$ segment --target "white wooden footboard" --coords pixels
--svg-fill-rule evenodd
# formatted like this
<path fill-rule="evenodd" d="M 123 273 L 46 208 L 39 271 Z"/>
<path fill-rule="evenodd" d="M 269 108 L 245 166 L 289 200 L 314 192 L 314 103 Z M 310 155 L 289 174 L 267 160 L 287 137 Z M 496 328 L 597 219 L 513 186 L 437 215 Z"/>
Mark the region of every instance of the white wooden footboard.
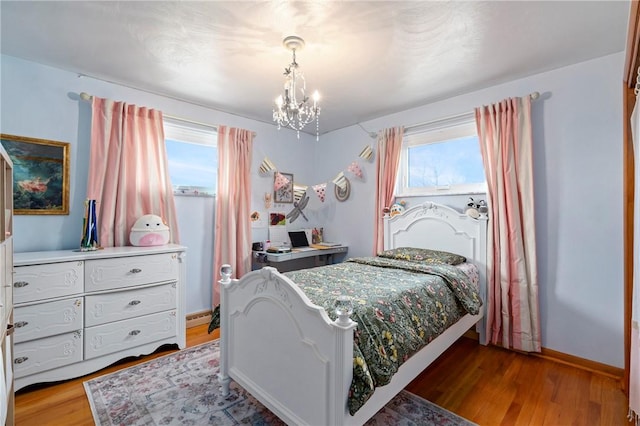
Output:
<path fill-rule="evenodd" d="M 356 324 L 347 317 L 332 322 L 323 309 L 311 303 L 293 282 L 270 267 L 249 273 L 240 280 L 230 280 L 231 268 L 225 265 L 221 285 L 221 351 L 220 380 L 223 386 L 223 392 L 228 392 L 229 379 L 233 379 L 288 424 L 303 425 L 345 425 L 345 412 L 348 391 L 352 376 L 353 360 L 353 331 Z"/>
<path fill-rule="evenodd" d="M 370 400 L 353 416 L 348 413 L 347 400 L 353 373 L 353 331 L 357 324 L 347 317 L 332 322 L 321 307 L 312 304 L 293 282 L 273 268 L 267 267 L 247 274 L 240 280 L 230 280 L 231 268 L 225 264 L 221 288 L 221 348 L 220 379 L 224 394 L 228 393 L 230 380 L 234 380 L 289 425 L 362 425 L 404 388 L 453 343 L 482 318 L 482 312 L 477 315 L 466 315 L 437 338 L 403 364 L 388 385 L 376 389 Z"/>

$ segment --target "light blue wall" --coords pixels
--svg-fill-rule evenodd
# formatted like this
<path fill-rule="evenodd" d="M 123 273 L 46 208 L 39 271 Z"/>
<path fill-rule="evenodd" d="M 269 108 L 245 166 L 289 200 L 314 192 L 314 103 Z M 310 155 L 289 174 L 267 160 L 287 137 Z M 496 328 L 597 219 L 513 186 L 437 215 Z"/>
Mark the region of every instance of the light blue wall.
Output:
<path fill-rule="evenodd" d="M 267 153 L 284 170 L 293 169 L 302 176 L 310 171 L 306 168 L 292 165 L 308 164 L 308 145 L 314 138 L 304 134 L 299 141 L 293 131 L 279 130 L 270 123 L 263 123 L 118 85 L 85 77 L 79 78 L 77 74 L 2 55 L 0 73 L 0 132 L 9 134 L 67 142 L 71 144 L 70 185 L 70 214 L 60 216 L 16 216 L 14 222 L 15 252 L 73 249 L 79 247 L 88 170 L 91 116 L 90 104 L 79 100 L 79 93 L 84 92 L 101 97 L 159 109 L 166 114 L 214 125 L 222 124 L 255 131 L 253 167 L 254 171 Z M 193 246 L 188 247 L 187 295 L 187 312 L 191 313 L 211 309 L 211 270 L 213 228 L 210 224 L 213 217 L 213 203 L 202 200 L 180 198 L 176 206 L 185 212 L 179 216 L 180 231 Z M 271 179 L 260 178 L 255 171 L 252 177 L 256 191 L 265 191 L 272 183 Z"/>
<path fill-rule="evenodd" d="M 215 197 L 175 196 L 176 211 L 180 233 L 180 243 L 187 247 L 187 281 L 186 304 L 188 313 L 200 312 L 210 309 L 212 297 L 212 286 L 213 278 L 212 263 L 214 242 L 212 236 L 214 225 Z"/>
<path fill-rule="evenodd" d="M 369 132 L 397 125 L 409 125 L 468 112 L 477 106 L 538 91 L 544 96 L 533 105 L 534 165 L 540 306 L 543 347 L 614 366 L 623 367 L 622 162 L 622 98 L 621 83 L 624 54 L 620 53 L 504 84 L 362 123 Z M 353 126 L 323 135 L 319 142 L 304 133 L 298 141 L 292 131 L 277 131 L 274 126 L 132 89 L 87 78 L 78 78 L 75 74 L 2 55 L 1 78 L 0 130 L 5 133 L 70 142 L 72 155 L 71 174 L 71 211 L 69 216 L 17 216 L 15 222 L 16 251 L 77 248 L 86 186 L 90 115 L 89 104 L 78 101 L 77 94 L 83 91 L 100 96 L 160 109 L 167 114 L 214 124 L 220 123 L 256 131 L 253 174 L 253 209 L 262 209 L 262 196 L 272 188 L 272 178 L 259 176 L 256 168 L 266 155 L 283 171 L 294 173 L 295 181 L 310 185 L 327 182 L 354 160 L 365 145 L 375 143 L 361 127 Z M 330 194 L 324 204 L 313 198 L 308 209 L 309 225 L 325 226 L 326 239 L 347 242 L 352 256 L 370 255 L 372 251 L 373 206 L 375 199 L 375 163 L 363 163 L 364 179 L 351 178 L 352 192 L 348 201 L 339 204 Z M 212 276 L 204 277 L 207 256 L 192 247 L 187 257 L 203 256 L 189 298 L 188 313 L 211 308 L 206 300 L 199 306 L 198 300 L 206 297 Z M 459 208 L 466 198 L 462 197 L 437 200 Z M 264 229 L 254 229 L 254 241 L 266 240 L 268 232 Z M 300 218 L 291 228 L 307 226 Z M 409 205 L 421 200 L 409 199 Z M 281 208 L 288 212 L 290 205 Z"/>
<path fill-rule="evenodd" d="M 622 94 L 621 85 L 624 56 L 623 52 L 537 75 L 362 123 L 367 132 L 402 125 L 406 126 L 470 112 L 476 107 L 514 96 L 522 96 L 538 90 L 542 98 L 533 103 L 534 171 L 536 228 L 542 347 L 618 367 L 624 366 L 623 330 L 622 117 Z M 343 204 L 333 200 L 326 210 L 327 232 L 331 235 L 338 235 L 350 245 L 350 255 L 368 255 L 374 246 L 372 237 L 375 178 L 375 165 L 366 165 L 366 182 L 353 181 L 353 197 Z M 346 166 L 346 161 L 357 155 L 364 144 L 376 143 L 357 125 L 323 135 L 314 155 L 321 167 L 316 178 Z M 438 201 L 460 209 L 467 198 L 462 197 L 438 197 Z M 408 198 L 409 206 L 424 199 Z"/>

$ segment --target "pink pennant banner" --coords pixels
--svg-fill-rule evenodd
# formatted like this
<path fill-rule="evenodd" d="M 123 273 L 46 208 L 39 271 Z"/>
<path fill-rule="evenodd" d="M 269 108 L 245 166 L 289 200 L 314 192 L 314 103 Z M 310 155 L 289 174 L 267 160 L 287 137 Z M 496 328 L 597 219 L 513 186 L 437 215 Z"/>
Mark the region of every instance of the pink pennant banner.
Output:
<path fill-rule="evenodd" d="M 323 184 L 314 185 L 313 188 L 321 202 L 324 202 L 326 193 L 326 183 L 321 183 Z"/>
<path fill-rule="evenodd" d="M 288 185 L 290 180 L 279 172 L 277 172 L 276 175 L 274 182 L 274 190 L 277 191 L 283 187 Z"/>
<path fill-rule="evenodd" d="M 348 166 L 348 171 L 353 174 L 357 177 L 361 179 L 363 178 L 363 173 L 360 167 L 356 161 L 354 161 Z"/>

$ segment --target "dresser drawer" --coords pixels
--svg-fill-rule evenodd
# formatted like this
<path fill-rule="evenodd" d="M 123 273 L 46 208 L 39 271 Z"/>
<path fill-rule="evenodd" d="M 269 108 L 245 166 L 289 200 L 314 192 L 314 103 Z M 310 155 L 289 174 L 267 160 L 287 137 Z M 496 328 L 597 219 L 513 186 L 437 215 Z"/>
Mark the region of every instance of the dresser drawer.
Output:
<path fill-rule="evenodd" d="M 85 359 L 89 359 L 141 345 L 169 338 L 176 335 L 176 311 L 163 312 L 92 327 L 85 329 Z"/>
<path fill-rule="evenodd" d="M 88 327 L 149 314 L 176 309 L 176 282 L 166 284 L 132 290 L 120 291 L 116 293 L 100 294 L 92 294 L 86 296 L 85 318 L 85 325 Z"/>
<path fill-rule="evenodd" d="M 40 338 L 71 332 L 83 328 L 83 297 L 74 298 L 61 300 L 14 308 L 14 323 L 15 327 L 14 340 L 17 343 Z"/>
<path fill-rule="evenodd" d="M 15 273 L 13 281 L 13 295 L 15 304 L 70 295 L 79 294 L 83 292 L 83 261 L 68 262 L 14 267 Z"/>
<path fill-rule="evenodd" d="M 178 279 L 179 263 L 177 253 L 161 254 L 131 257 L 89 260 L 85 261 L 85 291 L 89 292 L 127 287 L 166 281 L 174 281 Z"/>
<path fill-rule="evenodd" d="M 82 331 L 75 331 L 70 333 L 19 343 L 14 345 L 14 370 L 16 378 L 24 377 L 29 375 L 82 361 Z"/>

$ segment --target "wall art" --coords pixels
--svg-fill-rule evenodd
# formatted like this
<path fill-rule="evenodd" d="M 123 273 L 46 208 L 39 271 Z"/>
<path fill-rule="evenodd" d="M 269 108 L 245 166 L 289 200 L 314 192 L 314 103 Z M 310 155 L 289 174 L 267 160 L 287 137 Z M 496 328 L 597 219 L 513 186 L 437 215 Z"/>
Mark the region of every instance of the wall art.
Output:
<path fill-rule="evenodd" d="M 14 213 L 18 215 L 69 215 L 69 175 L 70 147 L 69 143 L 4 134 L 0 134 L 0 141 L 14 163 L 14 186 L 13 190 L 14 202 Z"/>

